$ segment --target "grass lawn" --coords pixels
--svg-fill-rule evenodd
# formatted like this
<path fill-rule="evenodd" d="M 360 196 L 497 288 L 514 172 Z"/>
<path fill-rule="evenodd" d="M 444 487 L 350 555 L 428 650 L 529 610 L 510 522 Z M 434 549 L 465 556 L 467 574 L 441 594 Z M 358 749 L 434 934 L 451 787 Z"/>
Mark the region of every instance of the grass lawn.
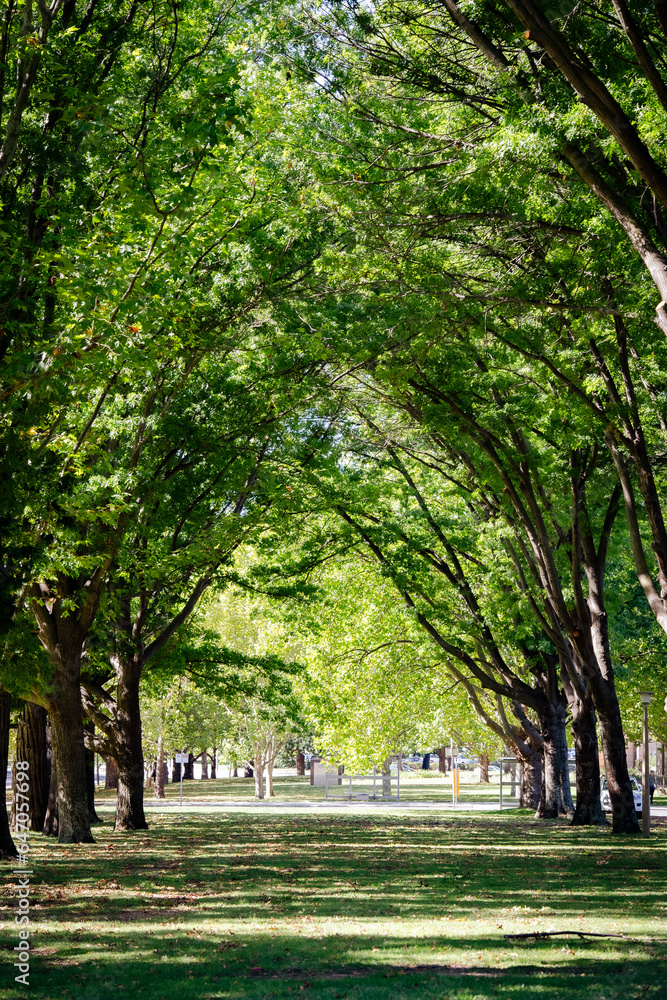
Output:
<path fill-rule="evenodd" d="M 234 778 L 223 778 L 214 780 L 191 780 L 183 782 L 183 801 L 194 802 L 218 801 L 230 803 L 234 802 L 255 801 L 253 779 Z M 452 795 L 451 780 L 435 772 L 418 772 L 401 774 L 400 796 L 403 801 L 440 801 L 447 804 L 451 803 Z M 311 786 L 308 777 L 278 776 L 274 781 L 275 799 L 279 801 L 304 802 L 309 801 L 315 802 L 325 800 L 324 786 Z M 473 772 L 461 772 L 459 802 L 481 802 L 498 803 L 499 791 L 498 779 L 488 784 L 479 784 Z M 115 804 L 116 791 L 100 789 L 96 792 L 97 802 Z M 180 794 L 180 784 L 165 785 L 166 801 L 178 802 Z M 145 790 L 145 800 L 150 803 L 154 802 L 152 790 Z M 504 782 L 503 794 L 507 801 L 509 794 L 509 784 Z M 392 783 L 392 794 L 396 788 L 395 779 Z M 340 790 L 345 791 L 346 785 L 344 781 Z M 378 777 L 378 792 L 380 788 L 380 781 Z"/>
<path fill-rule="evenodd" d="M 564 822 L 535 822 L 528 813 L 397 814 L 390 811 L 372 816 L 251 813 L 179 814 L 151 813 L 148 833 L 114 834 L 108 821 L 95 828 L 96 845 L 62 846 L 40 835 L 31 836 L 33 951 L 29 988 L 13 984 L 16 898 L 8 865 L 0 913 L 4 961 L 0 976 L 0 997 L 7 1000 L 104 1000 L 130 996 L 148 1000 L 267 1000 L 281 998 L 385 1000 L 534 1000 L 667 998 L 667 895 L 665 891 L 667 824 L 658 822 L 651 840 L 613 838 L 607 830 L 574 830 Z M 553 930 L 598 932 L 622 937 L 512 939 L 506 935 Z"/>

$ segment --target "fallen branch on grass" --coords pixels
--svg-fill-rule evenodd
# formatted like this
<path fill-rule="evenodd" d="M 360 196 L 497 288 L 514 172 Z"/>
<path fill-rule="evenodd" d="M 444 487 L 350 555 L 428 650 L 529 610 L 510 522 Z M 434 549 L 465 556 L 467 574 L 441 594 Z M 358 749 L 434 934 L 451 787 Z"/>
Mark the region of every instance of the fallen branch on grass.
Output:
<path fill-rule="evenodd" d="M 617 938 L 626 939 L 626 935 L 620 934 L 588 932 L 584 932 L 577 930 L 564 930 L 562 931 L 539 931 L 516 934 L 505 934 L 504 939 L 524 939 L 533 938 L 537 940 L 556 936 L 575 935 L 581 938 L 588 937 Z"/>

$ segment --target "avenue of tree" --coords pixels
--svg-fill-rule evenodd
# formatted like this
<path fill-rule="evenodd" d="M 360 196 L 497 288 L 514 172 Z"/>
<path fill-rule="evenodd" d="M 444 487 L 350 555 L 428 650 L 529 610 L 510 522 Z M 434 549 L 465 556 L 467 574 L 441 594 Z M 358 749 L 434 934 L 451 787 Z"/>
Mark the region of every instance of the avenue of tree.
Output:
<path fill-rule="evenodd" d="M 161 777 L 168 720 L 185 727 L 172 691 L 183 691 L 209 748 L 234 738 L 239 765 L 256 761 L 258 795 L 282 746 L 313 729 L 329 755 L 382 765 L 406 738 L 438 747 L 448 732 L 488 733 L 488 748 L 508 747 L 524 764 L 522 799 L 544 817 L 568 815 L 578 824 L 601 823 L 599 750 L 610 787 L 614 832 L 638 831 L 625 751 L 639 688 L 653 688 L 652 732 L 664 739 L 667 549 L 664 503 L 667 346 L 667 16 L 663 3 L 518 1 L 425 5 L 418 0 L 262 6 L 235 0 L 9 3 L 0 26 L 1 383 L 2 664 L 0 668 L 0 773 L 6 764 L 10 724 L 36 775 L 32 824 L 70 843 L 92 840 L 91 752 L 99 751 L 118 766 L 117 829 L 143 829 L 144 750 L 149 729 Z M 250 595 L 248 613 L 276 623 L 270 641 L 210 610 L 231 591 Z M 575 808 L 567 759 L 567 726 L 577 751 Z M 0 851 L 15 851 L 0 801 Z M 355 683 L 383 708 L 368 714 L 354 696 Z"/>

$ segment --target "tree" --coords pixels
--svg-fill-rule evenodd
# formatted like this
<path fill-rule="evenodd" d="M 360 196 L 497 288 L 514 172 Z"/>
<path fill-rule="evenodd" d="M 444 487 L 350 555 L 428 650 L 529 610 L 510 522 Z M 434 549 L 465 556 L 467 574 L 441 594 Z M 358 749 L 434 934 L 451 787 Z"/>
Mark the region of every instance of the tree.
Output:
<path fill-rule="evenodd" d="M 279 210 L 291 191 L 277 184 L 273 167 L 256 149 L 269 124 L 256 116 L 251 137 L 247 128 L 252 80 L 242 86 L 235 32 L 248 30 L 244 9 L 194 2 L 177 10 L 158 3 L 146 18 L 134 4 L 118 22 L 93 5 L 77 26 L 49 36 L 73 71 L 77 86 L 58 92 L 55 127 L 63 148 L 47 146 L 41 187 L 22 203 L 23 186 L 13 193 L 17 227 L 31 211 L 41 218 L 58 207 L 63 211 L 46 256 L 54 260 L 44 274 L 45 226 L 25 263 L 25 296 L 31 305 L 9 318 L 4 362 L 12 387 L 7 399 L 8 441 L 21 468 L 13 510 L 21 510 L 20 529 L 6 554 L 7 571 L 23 577 L 21 606 L 32 607 L 40 640 L 51 658 L 51 685 L 30 692 L 50 710 L 58 769 L 61 841 L 91 839 L 85 811 L 82 720 L 79 681 L 101 607 L 105 609 L 115 573 L 125 580 L 139 512 L 169 501 L 170 479 L 180 473 L 178 407 L 197 407 L 187 389 L 196 374 L 204 385 L 225 378 L 240 398 L 244 390 L 234 366 L 248 375 L 255 390 L 277 374 L 296 383 L 304 372 L 273 345 L 269 314 L 262 316 L 270 358 L 258 352 L 258 325 L 241 323 L 258 304 L 301 280 L 318 248 L 313 229 L 298 209 Z M 118 824 L 129 828 L 145 824 L 135 790 L 141 769 L 136 722 L 138 669 L 131 669 L 133 652 L 123 648 L 117 656 L 119 717 L 135 720 L 120 739 L 134 791 L 122 779 Z M 93 57 L 79 64 L 77 44 L 88 30 L 100 33 L 102 69 Z M 38 99 L 48 106 L 53 93 L 33 89 L 34 131 L 25 131 L 26 157 L 42 127 Z M 260 392 L 255 430 L 280 418 Z M 115 600 L 147 597 L 135 583 L 115 590 Z M 235 472 L 209 501 L 209 509 L 236 488 Z M 205 575 L 191 585 L 181 611 L 204 589 Z M 164 491 L 158 499 L 153 478 L 162 463 Z M 56 160 L 60 168 L 56 186 L 45 181 Z M 87 399 L 87 405 L 71 408 L 72 395 Z M 66 214 L 65 207 L 80 197 L 82 206 Z M 117 638 L 128 615 L 116 616 Z M 220 560 L 210 556 L 207 570 L 214 571 Z M 78 111 L 84 89 L 91 102 Z"/>

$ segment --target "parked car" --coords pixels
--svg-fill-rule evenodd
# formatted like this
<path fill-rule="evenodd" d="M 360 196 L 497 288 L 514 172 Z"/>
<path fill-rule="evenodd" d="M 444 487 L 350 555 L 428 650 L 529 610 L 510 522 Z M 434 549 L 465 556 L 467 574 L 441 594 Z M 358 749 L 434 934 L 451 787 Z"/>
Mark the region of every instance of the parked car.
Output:
<path fill-rule="evenodd" d="M 610 794 L 608 789 L 606 777 L 602 776 L 600 780 L 601 784 L 601 806 L 603 811 L 610 812 L 611 808 Z M 636 779 L 631 777 L 631 782 L 633 793 L 635 808 L 639 818 L 642 814 L 642 791 Z"/>

